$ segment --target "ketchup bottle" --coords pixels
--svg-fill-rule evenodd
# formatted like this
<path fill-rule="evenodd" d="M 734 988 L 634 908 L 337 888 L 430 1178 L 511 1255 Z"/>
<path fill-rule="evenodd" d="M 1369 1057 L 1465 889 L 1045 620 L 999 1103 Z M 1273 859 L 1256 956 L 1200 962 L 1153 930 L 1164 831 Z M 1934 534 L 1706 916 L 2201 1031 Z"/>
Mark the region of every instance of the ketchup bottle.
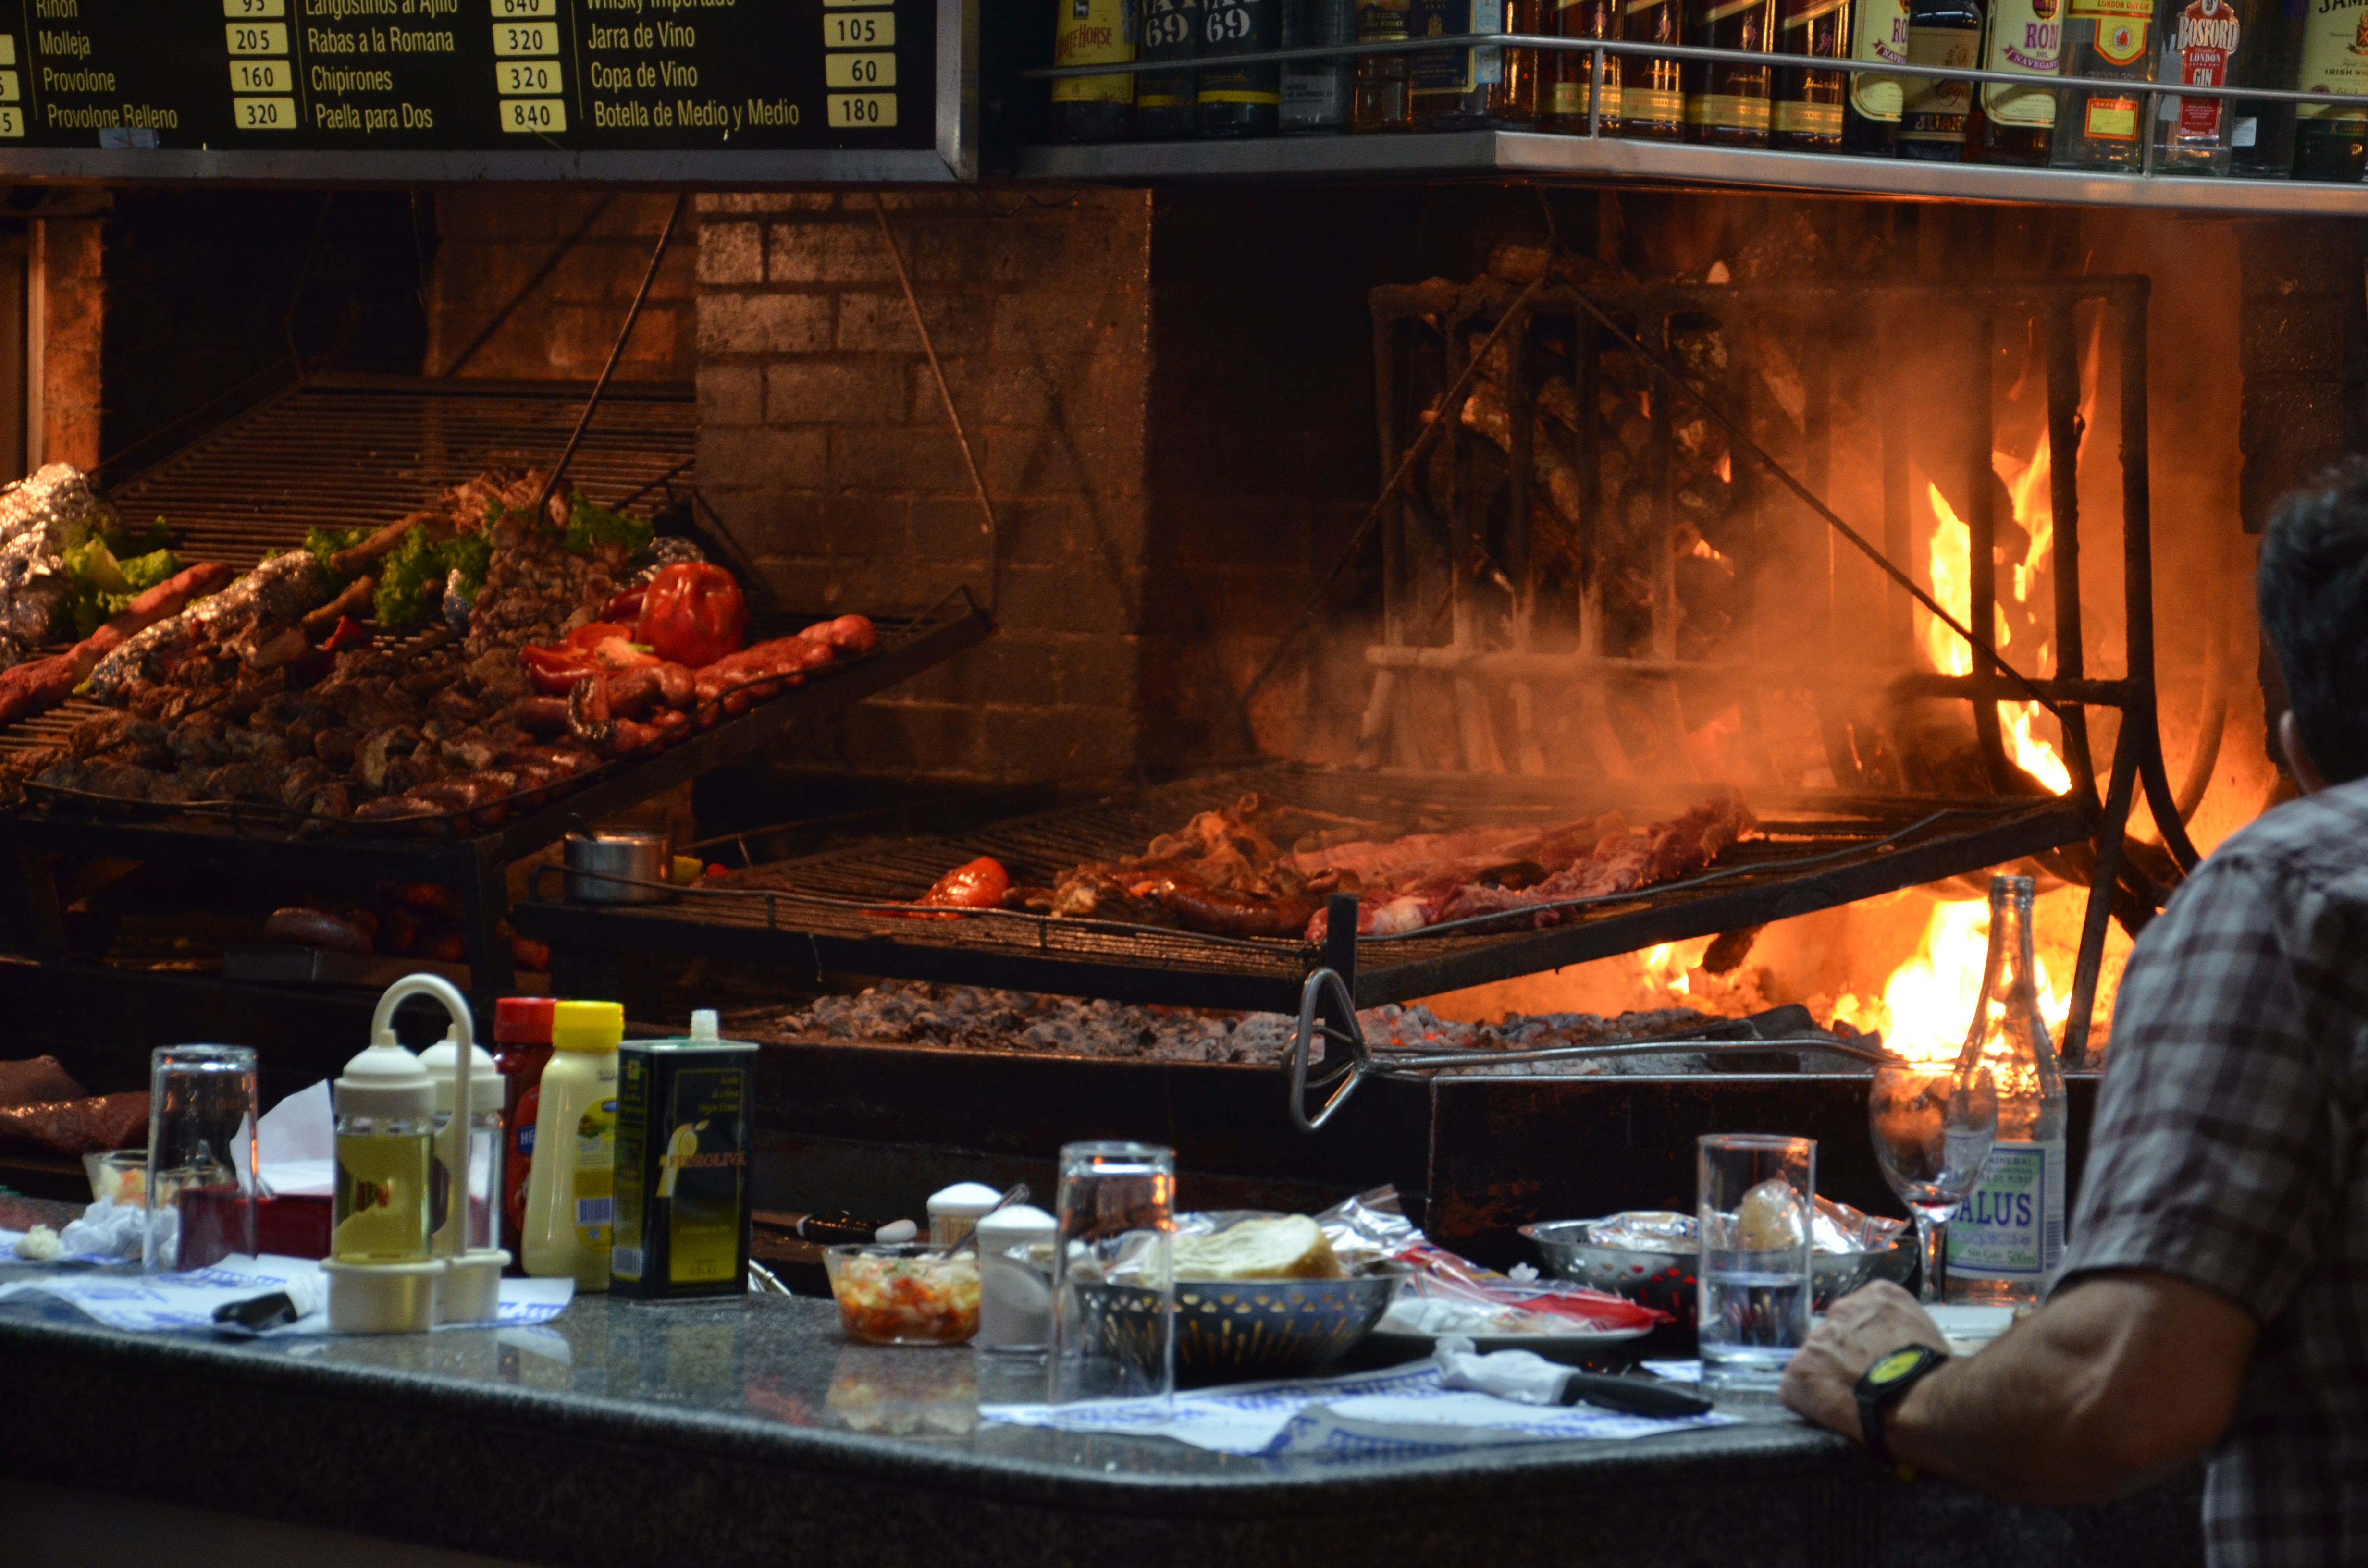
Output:
<path fill-rule="evenodd" d="M 503 997 L 496 1002 L 494 1062 L 504 1081 L 500 1184 L 504 1237 L 520 1237 L 524 1234 L 528 1186 L 533 1153 L 541 1074 L 551 1056 L 555 1000 L 545 997 Z M 523 1248 L 517 1251 L 508 1273 L 523 1274 Z"/>

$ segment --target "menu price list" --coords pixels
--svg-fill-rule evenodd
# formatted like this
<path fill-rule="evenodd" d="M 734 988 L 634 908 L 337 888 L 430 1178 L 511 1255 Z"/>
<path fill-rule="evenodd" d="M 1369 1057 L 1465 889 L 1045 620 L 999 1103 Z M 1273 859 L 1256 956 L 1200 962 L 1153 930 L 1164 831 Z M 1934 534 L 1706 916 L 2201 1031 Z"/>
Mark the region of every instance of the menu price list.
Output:
<path fill-rule="evenodd" d="M 928 148 L 934 142 L 935 0 L 0 0 L 0 146 L 425 151 Z"/>

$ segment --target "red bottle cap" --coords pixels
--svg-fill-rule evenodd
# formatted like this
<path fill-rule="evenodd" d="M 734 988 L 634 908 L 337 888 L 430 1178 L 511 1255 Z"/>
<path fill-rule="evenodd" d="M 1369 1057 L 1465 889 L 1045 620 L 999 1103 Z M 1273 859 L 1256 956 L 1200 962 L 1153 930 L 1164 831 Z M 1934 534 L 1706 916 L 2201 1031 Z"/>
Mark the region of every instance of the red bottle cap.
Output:
<path fill-rule="evenodd" d="M 505 997 L 497 1000 L 495 1025 L 495 1040 L 499 1044 L 546 1045 L 552 1041 L 555 1004 L 554 999 L 544 997 Z"/>

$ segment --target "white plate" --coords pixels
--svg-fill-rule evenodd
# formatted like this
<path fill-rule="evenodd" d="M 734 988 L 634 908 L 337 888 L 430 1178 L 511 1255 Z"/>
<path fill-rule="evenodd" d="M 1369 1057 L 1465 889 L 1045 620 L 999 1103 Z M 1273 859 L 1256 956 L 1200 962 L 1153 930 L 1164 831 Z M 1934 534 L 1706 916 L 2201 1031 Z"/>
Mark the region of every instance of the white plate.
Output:
<path fill-rule="evenodd" d="M 1619 1346 L 1650 1334 L 1650 1327 L 1598 1332 L 1513 1335 L 1470 1335 L 1479 1353 L 1526 1349 L 1554 1362 L 1574 1364 L 1601 1356 Z M 1376 1329 L 1360 1344 L 1376 1354 L 1411 1359 L 1430 1356 L 1439 1335 Z"/>

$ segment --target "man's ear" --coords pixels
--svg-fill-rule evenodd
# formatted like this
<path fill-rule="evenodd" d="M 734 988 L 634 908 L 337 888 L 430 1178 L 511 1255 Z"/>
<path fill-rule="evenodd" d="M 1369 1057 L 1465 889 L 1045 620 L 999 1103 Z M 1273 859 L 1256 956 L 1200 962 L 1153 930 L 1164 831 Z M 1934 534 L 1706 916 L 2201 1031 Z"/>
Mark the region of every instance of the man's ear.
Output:
<path fill-rule="evenodd" d="M 2290 709 L 2280 715 L 2278 725 L 2278 738 L 2293 776 L 2305 795 L 2316 793 L 2328 788 L 2327 781 L 2302 741 L 2294 711 Z"/>

